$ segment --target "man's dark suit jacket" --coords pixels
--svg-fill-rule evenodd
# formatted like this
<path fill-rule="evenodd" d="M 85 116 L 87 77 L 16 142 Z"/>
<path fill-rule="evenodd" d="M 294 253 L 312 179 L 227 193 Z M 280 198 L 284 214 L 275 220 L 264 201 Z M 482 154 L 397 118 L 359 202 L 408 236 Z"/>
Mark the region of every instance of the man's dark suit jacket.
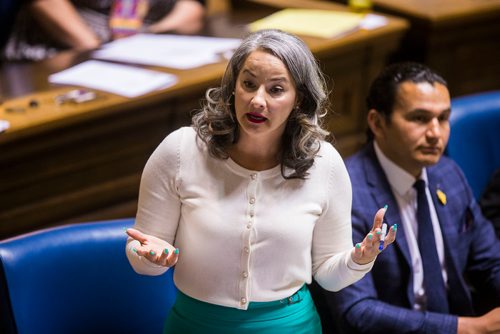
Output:
<path fill-rule="evenodd" d="M 330 320 L 341 326 L 346 333 L 456 333 L 457 319 L 455 315 L 424 312 L 412 310 L 414 300 L 411 259 L 397 203 L 384 172 L 379 163 L 374 151 L 373 144 L 369 144 L 362 150 L 346 161 L 353 188 L 353 242 L 361 242 L 372 227 L 374 214 L 380 208 L 388 204 L 385 220 L 389 226 L 398 223 L 397 240 L 382 252 L 377 258 L 373 269 L 361 280 L 337 293 L 326 292 L 327 302 L 332 312 Z M 500 243 L 490 222 L 483 217 L 462 172 L 456 164 L 445 156 L 435 165 L 427 168 L 429 187 L 439 219 L 444 241 L 449 290 L 449 302 L 452 314 L 459 315 L 474 315 L 470 286 L 486 291 L 497 306 L 500 304 Z M 435 192 L 439 189 L 447 195 L 446 204 L 440 203 Z"/>

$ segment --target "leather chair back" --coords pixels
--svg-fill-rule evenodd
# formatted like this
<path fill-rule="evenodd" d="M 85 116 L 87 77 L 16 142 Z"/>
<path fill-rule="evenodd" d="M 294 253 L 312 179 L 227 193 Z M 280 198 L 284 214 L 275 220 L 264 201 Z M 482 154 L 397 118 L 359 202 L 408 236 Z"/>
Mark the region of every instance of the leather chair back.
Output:
<path fill-rule="evenodd" d="M 0 333 L 48 333 L 52 334 L 99 333 L 162 333 L 164 321 L 175 300 L 176 291 L 172 277 L 173 269 L 160 276 L 153 277 L 140 275 L 134 272 L 125 255 L 126 235 L 123 228 L 132 226 L 134 219 L 77 224 L 47 229 L 0 241 Z"/>
<path fill-rule="evenodd" d="M 496 169 L 500 168 L 500 91 L 492 91 L 483 93 L 458 97 L 452 99 L 452 111 L 450 119 L 451 133 L 449 142 L 447 147 L 446 154 L 458 163 L 463 170 L 477 200 L 479 199 L 486 186 Z"/>

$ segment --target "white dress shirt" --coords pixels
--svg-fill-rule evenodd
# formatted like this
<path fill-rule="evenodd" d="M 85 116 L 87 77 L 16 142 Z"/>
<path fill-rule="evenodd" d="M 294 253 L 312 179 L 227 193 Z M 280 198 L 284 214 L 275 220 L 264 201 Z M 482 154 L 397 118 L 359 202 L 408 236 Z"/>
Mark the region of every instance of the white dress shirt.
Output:
<path fill-rule="evenodd" d="M 350 180 L 342 158 L 329 143 L 324 141 L 306 180 L 285 180 L 281 175 L 279 166 L 263 171 L 253 171 L 243 168 L 230 159 L 222 160 L 210 156 L 204 143 L 198 139 L 193 128 L 186 127 L 173 132 L 162 142 L 149 159 L 142 176 L 137 217 L 135 227 L 142 232 L 156 236 L 178 247 L 180 251 L 174 275 L 175 284 L 184 293 L 201 301 L 246 310 L 250 301 L 275 301 L 291 296 L 313 277 L 327 290 L 338 290 L 360 279 L 371 269 L 373 262 L 366 265 L 357 265 L 351 258 L 352 246 L 351 211 L 352 193 Z M 139 242 L 128 240 L 127 255 L 134 269 L 141 274 L 159 275 L 168 269 L 154 265 L 130 250 Z"/>
<path fill-rule="evenodd" d="M 423 268 L 417 240 L 418 232 L 418 226 L 416 217 L 417 207 L 417 191 L 413 186 L 416 180 L 413 176 L 395 164 L 385 156 L 375 141 L 374 143 L 375 153 L 387 177 L 393 193 L 397 201 L 402 222 L 412 261 L 413 277 L 413 288 L 415 296 L 415 302 L 414 309 L 421 310 L 425 299 L 425 290 L 423 284 Z M 429 206 L 437 250 L 445 285 L 447 281 L 447 274 L 445 268 L 443 239 L 439 222 L 428 186 L 428 180 L 425 167 L 421 174 L 420 179 L 424 180 L 426 184 L 426 193 Z"/>

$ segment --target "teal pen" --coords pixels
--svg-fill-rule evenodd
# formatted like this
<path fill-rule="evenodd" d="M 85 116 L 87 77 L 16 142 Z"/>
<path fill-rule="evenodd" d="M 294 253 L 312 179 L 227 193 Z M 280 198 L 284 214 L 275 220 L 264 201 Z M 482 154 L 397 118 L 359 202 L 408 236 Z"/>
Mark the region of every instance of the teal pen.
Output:
<path fill-rule="evenodd" d="M 387 224 L 383 222 L 381 234 L 380 238 L 379 251 L 382 251 L 384 247 L 384 240 L 386 236 L 387 230 Z"/>

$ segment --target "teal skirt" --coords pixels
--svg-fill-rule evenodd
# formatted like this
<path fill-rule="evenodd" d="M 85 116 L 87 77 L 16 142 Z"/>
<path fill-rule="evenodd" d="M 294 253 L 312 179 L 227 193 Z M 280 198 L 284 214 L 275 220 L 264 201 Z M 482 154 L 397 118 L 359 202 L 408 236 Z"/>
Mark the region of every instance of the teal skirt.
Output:
<path fill-rule="evenodd" d="M 274 334 L 278 333 L 309 334 L 322 334 L 320 319 L 309 291 L 305 285 L 301 289 L 289 298 L 270 302 L 251 302 L 247 310 L 243 310 L 206 303 L 192 298 L 179 291 L 174 305 L 166 320 L 164 330 L 164 334 L 197 334 L 202 333 L 209 334 L 213 333 L 222 334 Z"/>

